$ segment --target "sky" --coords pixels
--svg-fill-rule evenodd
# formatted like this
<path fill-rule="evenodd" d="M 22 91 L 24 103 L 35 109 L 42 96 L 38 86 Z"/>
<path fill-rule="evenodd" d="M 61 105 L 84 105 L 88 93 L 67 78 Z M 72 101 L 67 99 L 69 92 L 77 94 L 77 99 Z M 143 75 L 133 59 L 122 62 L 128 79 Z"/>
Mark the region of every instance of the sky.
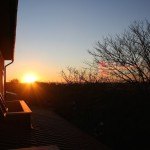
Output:
<path fill-rule="evenodd" d="M 85 61 L 92 60 L 92 57 L 88 54 L 87 50 L 92 50 L 97 41 L 101 41 L 103 37 L 123 32 L 133 21 L 137 20 L 137 21 L 146 19 L 150 21 L 150 10 L 149 8 L 150 4 L 150 0 L 19 0 L 18 8 L 17 21 L 16 41 L 15 48 L 15 56 L 14 63 L 8 67 L 7 72 L 7 81 L 18 78 L 21 81 L 24 75 L 28 73 L 32 73 L 36 75 L 38 80 L 44 82 L 61 82 L 62 79 L 60 74 L 61 70 L 65 70 L 68 66 L 73 67 L 79 68 L 83 66 Z"/>

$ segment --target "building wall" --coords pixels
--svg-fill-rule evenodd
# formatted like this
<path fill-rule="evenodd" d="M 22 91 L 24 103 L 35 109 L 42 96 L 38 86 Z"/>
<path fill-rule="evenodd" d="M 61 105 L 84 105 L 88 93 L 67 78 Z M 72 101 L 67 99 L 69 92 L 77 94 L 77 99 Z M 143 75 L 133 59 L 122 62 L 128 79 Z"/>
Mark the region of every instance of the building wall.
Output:
<path fill-rule="evenodd" d="M 4 94 L 4 60 L 1 54 L 1 50 L 0 53 L 0 92 L 3 96 Z"/>

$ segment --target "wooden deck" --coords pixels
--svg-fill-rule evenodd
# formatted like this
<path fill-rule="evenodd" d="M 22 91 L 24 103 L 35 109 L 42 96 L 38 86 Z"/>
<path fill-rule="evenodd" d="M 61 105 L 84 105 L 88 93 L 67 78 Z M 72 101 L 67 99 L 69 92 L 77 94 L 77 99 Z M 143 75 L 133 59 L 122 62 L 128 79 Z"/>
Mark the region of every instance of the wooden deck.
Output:
<path fill-rule="evenodd" d="M 32 108 L 33 113 L 31 122 L 32 122 L 33 129 L 30 130 L 26 129 L 23 130 L 18 128 L 17 130 L 8 129 L 4 130 L 0 129 L 0 149 L 13 149 L 30 148 L 37 149 L 34 147 L 47 147 L 47 149 L 50 149 L 50 146 L 52 150 L 56 149 L 65 150 L 107 150 L 107 148 L 103 145 L 93 138 L 84 133 L 68 122 L 53 112 L 48 110 L 41 109 L 34 107 L 36 108 Z"/>

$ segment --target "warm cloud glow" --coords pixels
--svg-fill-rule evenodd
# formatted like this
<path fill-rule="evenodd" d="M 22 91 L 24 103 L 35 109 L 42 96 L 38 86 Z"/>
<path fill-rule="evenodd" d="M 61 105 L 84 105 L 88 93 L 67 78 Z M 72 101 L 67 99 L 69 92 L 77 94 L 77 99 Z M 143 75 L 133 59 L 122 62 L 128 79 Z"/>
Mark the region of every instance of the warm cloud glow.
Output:
<path fill-rule="evenodd" d="M 35 83 L 33 82 L 37 81 L 37 76 L 35 74 L 28 73 L 27 75 L 26 73 L 23 77 L 22 82 L 27 83 Z"/>

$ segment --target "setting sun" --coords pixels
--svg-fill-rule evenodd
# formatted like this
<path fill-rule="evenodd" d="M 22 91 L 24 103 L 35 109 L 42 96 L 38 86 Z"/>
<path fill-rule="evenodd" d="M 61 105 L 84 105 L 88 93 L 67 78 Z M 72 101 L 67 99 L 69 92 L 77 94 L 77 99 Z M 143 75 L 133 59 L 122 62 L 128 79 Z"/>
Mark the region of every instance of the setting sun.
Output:
<path fill-rule="evenodd" d="M 35 83 L 33 82 L 37 81 L 37 76 L 34 74 L 26 74 L 25 76 L 24 74 L 23 81 L 23 82 L 28 83 Z"/>

